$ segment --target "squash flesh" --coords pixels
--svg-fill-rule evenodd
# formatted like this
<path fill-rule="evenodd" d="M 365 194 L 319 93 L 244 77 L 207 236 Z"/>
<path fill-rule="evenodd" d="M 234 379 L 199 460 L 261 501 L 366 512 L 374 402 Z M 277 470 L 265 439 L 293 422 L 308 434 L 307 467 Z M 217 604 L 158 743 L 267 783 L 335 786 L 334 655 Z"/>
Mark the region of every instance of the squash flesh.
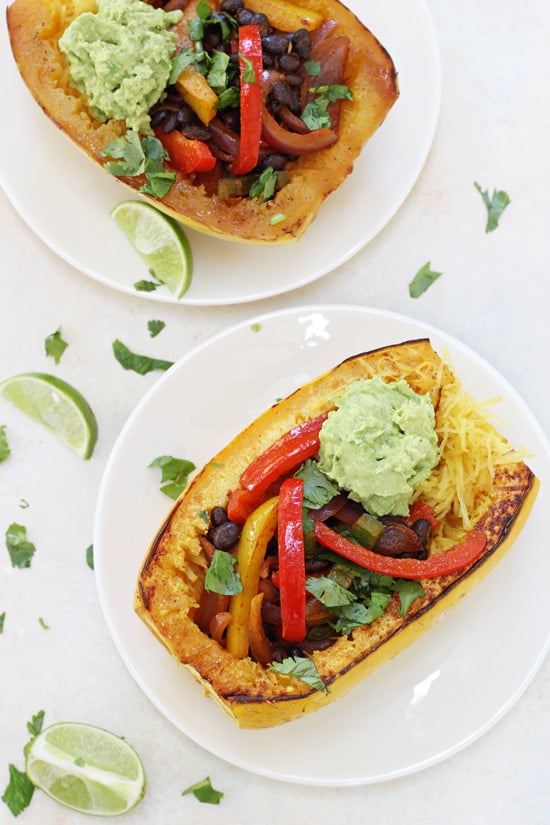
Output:
<path fill-rule="evenodd" d="M 337 144 L 309 157 L 300 158 L 288 165 L 291 181 L 270 201 L 262 205 L 255 199 L 246 197 L 224 201 L 209 195 L 196 176 L 177 174 L 177 182 L 162 200 L 147 197 L 153 204 L 181 222 L 199 231 L 237 241 L 275 244 L 296 241 L 312 222 L 323 202 L 348 176 L 365 143 L 381 124 L 398 96 L 396 73 L 392 60 L 377 40 L 352 13 L 336 0 L 305 0 L 299 5 L 323 17 L 336 21 L 335 35 L 344 30 L 351 44 L 346 73 L 346 82 L 353 91 L 354 103 L 343 105 Z M 100 125 L 91 117 L 81 96 L 71 85 L 65 58 L 58 48 L 58 39 L 74 17 L 82 12 L 96 9 L 94 0 L 17 0 L 8 8 L 7 17 L 12 49 L 22 78 L 41 107 L 69 138 L 97 163 L 104 165 L 100 153 L 108 142 L 124 134 L 126 126 L 117 120 Z M 142 177 L 120 179 L 133 191 L 138 191 L 145 181 Z M 186 18 L 195 15 L 196 0 L 192 0 L 185 11 Z M 272 225 L 271 219 L 275 213 L 285 214 L 286 221 Z M 180 24 L 182 36 L 185 40 L 185 27 Z"/>

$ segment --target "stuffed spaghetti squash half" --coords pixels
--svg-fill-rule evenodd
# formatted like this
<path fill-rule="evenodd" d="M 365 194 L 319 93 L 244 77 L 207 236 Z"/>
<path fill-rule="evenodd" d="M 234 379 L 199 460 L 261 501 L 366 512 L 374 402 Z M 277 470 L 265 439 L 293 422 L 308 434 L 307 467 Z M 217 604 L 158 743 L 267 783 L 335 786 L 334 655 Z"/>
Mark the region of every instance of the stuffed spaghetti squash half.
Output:
<path fill-rule="evenodd" d="M 138 575 L 134 609 L 171 654 L 186 667 L 229 716 L 242 728 L 263 728 L 287 722 L 333 701 L 410 644 L 491 571 L 517 537 L 536 497 L 538 481 L 521 456 L 496 429 L 427 339 L 420 339 L 353 356 L 272 406 L 220 451 L 190 482 L 152 541 Z"/>
<path fill-rule="evenodd" d="M 236 241 L 275 244 L 297 240 L 309 226 L 326 198 L 344 181 L 366 142 L 382 123 L 398 96 L 397 74 L 391 58 L 373 34 L 338 0 L 172 0 L 163 3 L 135 0 L 15 0 L 6 11 L 11 44 L 20 75 L 43 110 L 64 133 L 91 158 L 173 218 L 201 232 Z"/>

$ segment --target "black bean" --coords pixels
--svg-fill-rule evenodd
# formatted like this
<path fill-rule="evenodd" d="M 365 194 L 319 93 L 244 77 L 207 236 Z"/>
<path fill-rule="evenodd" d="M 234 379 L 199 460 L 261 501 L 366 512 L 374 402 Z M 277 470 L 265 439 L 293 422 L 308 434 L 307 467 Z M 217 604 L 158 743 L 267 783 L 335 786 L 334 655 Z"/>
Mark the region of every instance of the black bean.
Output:
<path fill-rule="evenodd" d="M 208 531 L 207 537 L 218 550 L 229 550 L 235 546 L 239 538 L 241 529 L 239 525 L 231 521 L 227 521 Z"/>
<path fill-rule="evenodd" d="M 426 548 L 431 538 L 432 531 L 432 527 L 429 521 L 425 519 L 419 519 L 412 524 L 412 528 L 418 536 L 423 547 Z"/>
<path fill-rule="evenodd" d="M 273 68 L 274 64 L 274 57 L 269 54 L 263 51 L 262 56 L 263 67 L 267 69 Z"/>
<path fill-rule="evenodd" d="M 270 167 L 276 171 L 280 171 L 284 169 L 286 165 L 287 161 L 287 157 L 284 155 L 275 153 L 271 153 L 266 155 L 262 162 L 262 166 L 265 168 Z"/>
<path fill-rule="evenodd" d="M 311 36 L 309 31 L 305 29 L 299 29 L 294 33 L 293 40 L 293 49 L 303 60 L 307 60 L 309 58 L 311 50 Z"/>
<path fill-rule="evenodd" d="M 235 14 L 235 18 L 240 26 L 250 25 L 254 16 L 254 14 L 250 9 L 242 8 Z"/>
<path fill-rule="evenodd" d="M 283 35 L 272 34 L 262 38 L 262 45 L 263 49 L 271 54 L 277 55 L 281 55 L 287 51 L 289 40 Z"/>
<path fill-rule="evenodd" d="M 278 107 L 285 106 L 290 106 L 291 102 L 291 95 L 289 86 L 286 81 L 274 81 L 271 87 L 270 94 L 271 99 L 276 103 Z"/>
<path fill-rule="evenodd" d="M 284 53 L 279 58 L 279 68 L 284 72 L 295 72 L 299 68 L 300 64 L 300 59 L 298 55 L 294 53 Z"/>
<path fill-rule="evenodd" d="M 224 507 L 219 506 L 215 506 L 212 510 L 210 514 L 210 524 L 214 527 L 218 526 L 224 523 L 228 520 L 227 512 Z"/>
<path fill-rule="evenodd" d="M 155 128 L 161 124 L 165 118 L 167 114 L 167 110 L 161 109 L 156 110 L 151 116 L 151 124 L 152 128 Z"/>
<path fill-rule="evenodd" d="M 161 128 L 163 133 L 168 134 L 172 132 L 176 128 L 177 118 L 177 112 L 170 111 L 165 118 L 162 123 Z"/>
<path fill-rule="evenodd" d="M 297 87 L 302 85 L 302 78 L 299 74 L 291 73 L 286 74 L 286 81 L 290 86 Z"/>
<path fill-rule="evenodd" d="M 233 16 L 235 16 L 238 11 L 242 9 L 244 5 L 243 0 L 222 0 L 220 7 L 220 11 L 224 12 Z"/>
<path fill-rule="evenodd" d="M 258 27 L 261 36 L 265 36 L 271 34 L 273 30 L 271 26 L 268 18 L 265 14 L 261 13 L 254 13 L 250 23 Z"/>

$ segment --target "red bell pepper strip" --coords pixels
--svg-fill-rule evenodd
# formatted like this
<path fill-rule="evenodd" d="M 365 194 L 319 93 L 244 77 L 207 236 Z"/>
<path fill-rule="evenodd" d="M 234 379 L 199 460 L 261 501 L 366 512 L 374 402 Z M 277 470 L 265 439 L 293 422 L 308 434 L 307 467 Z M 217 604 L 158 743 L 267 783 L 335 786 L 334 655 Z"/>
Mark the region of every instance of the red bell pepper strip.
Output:
<path fill-rule="evenodd" d="M 246 25 L 239 28 L 238 37 L 238 47 L 240 78 L 240 135 L 239 150 L 236 158 L 230 166 L 230 171 L 237 176 L 250 172 L 258 163 L 260 141 L 262 128 L 262 73 L 263 69 L 261 36 L 257 25 Z"/>
<path fill-rule="evenodd" d="M 265 498 L 262 496 L 255 496 L 247 490 L 244 490 L 239 488 L 231 492 L 228 500 L 227 509 L 228 519 L 238 524 L 243 524 L 246 520 L 262 502 Z"/>
<path fill-rule="evenodd" d="M 304 134 L 289 131 L 280 125 L 264 104 L 262 115 L 262 139 L 275 150 L 299 156 L 317 152 L 334 144 L 338 139 L 338 134 L 330 129 L 325 127 Z"/>
<path fill-rule="evenodd" d="M 269 447 L 249 465 L 240 478 L 241 487 L 257 496 L 263 494 L 269 486 L 285 474 L 296 468 L 305 460 L 312 457 L 319 450 L 319 433 L 324 422 L 328 418 L 326 413 L 314 419 L 311 419 L 295 427 L 286 433 Z"/>
<path fill-rule="evenodd" d="M 422 519 L 428 521 L 434 531 L 438 526 L 438 521 L 434 514 L 434 508 L 421 499 L 417 499 L 410 507 L 408 517 L 405 519 L 407 526 L 412 527 L 415 521 Z"/>
<path fill-rule="evenodd" d="M 304 541 L 302 519 L 303 491 L 304 483 L 302 479 L 290 478 L 284 481 L 280 488 L 278 510 L 278 540 L 280 597 L 282 624 L 282 638 L 288 641 L 298 642 L 303 640 L 306 634 L 306 603 Z"/>
<path fill-rule="evenodd" d="M 167 134 L 163 133 L 161 129 L 156 129 L 155 134 L 169 154 L 171 164 L 183 174 L 189 174 L 193 172 L 209 172 L 215 167 L 216 160 L 207 143 L 196 139 L 188 139 L 177 129 Z"/>
<path fill-rule="evenodd" d="M 393 577 L 418 580 L 439 577 L 458 571 L 475 561 L 483 552 L 488 541 L 485 534 L 474 530 L 468 533 L 463 543 L 454 546 L 446 552 L 433 554 L 426 560 L 407 558 L 400 559 L 382 555 L 350 542 L 347 538 L 337 533 L 321 522 L 316 522 L 313 527 L 317 541 L 328 549 L 361 566 L 374 572 Z"/>

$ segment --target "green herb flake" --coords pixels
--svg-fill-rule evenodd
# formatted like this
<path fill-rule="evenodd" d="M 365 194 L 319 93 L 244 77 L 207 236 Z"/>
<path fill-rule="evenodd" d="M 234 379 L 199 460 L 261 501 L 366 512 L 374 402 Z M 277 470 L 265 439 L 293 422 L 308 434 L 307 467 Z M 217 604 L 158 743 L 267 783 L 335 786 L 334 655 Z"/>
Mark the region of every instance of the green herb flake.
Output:
<path fill-rule="evenodd" d="M 68 345 L 68 343 L 62 338 L 61 325 L 56 331 L 47 336 L 44 343 L 46 356 L 53 358 L 56 364 L 59 364 L 61 358 Z"/>
<path fill-rule="evenodd" d="M 416 599 L 425 595 L 424 589 L 421 583 L 418 581 L 402 579 L 398 579 L 393 582 L 392 588 L 398 593 L 400 600 L 399 612 L 404 617 L 407 613 L 409 608 Z"/>
<path fill-rule="evenodd" d="M 6 425 L 0 425 L 0 462 L 4 461 L 10 456 L 11 452 L 8 442 L 6 432 Z"/>
<path fill-rule="evenodd" d="M 224 595 L 233 595 L 242 592 L 242 582 L 239 574 L 236 570 L 237 559 L 228 552 L 220 550 L 216 550 L 213 555 L 211 562 L 205 577 L 205 590 Z"/>
<path fill-rule="evenodd" d="M 249 196 L 252 198 L 258 198 L 259 203 L 263 203 L 273 198 L 277 187 L 277 180 L 278 182 L 277 172 L 271 167 L 267 167 L 262 172 L 259 178 L 251 186 L 249 190 Z"/>
<path fill-rule="evenodd" d="M 305 657 L 286 657 L 281 663 L 277 663 L 269 667 L 271 671 L 286 675 L 292 676 L 302 681 L 315 689 L 326 693 L 330 693 L 329 689 L 322 679 L 316 666 L 312 659 Z"/>
<path fill-rule="evenodd" d="M 18 568 L 30 568 L 32 557 L 36 550 L 35 545 L 27 539 L 26 527 L 13 522 L 8 528 L 5 534 L 5 542 L 9 553 L 12 566 Z"/>
<path fill-rule="evenodd" d="M 176 458 L 170 455 L 163 455 L 155 458 L 148 467 L 161 467 L 161 491 L 171 499 L 176 500 L 187 485 L 189 474 L 196 469 L 195 464 L 185 459 Z"/>
<path fill-rule="evenodd" d="M 510 204 L 511 200 L 509 196 L 505 191 L 493 189 L 493 193 L 490 198 L 488 190 L 483 190 L 479 183 L 475 182 L 474 186 L 481 196 L 487 210 L 487 221 L 485 231 L 487 233 L 494 231 L 498 226 L 500 217 L 505 209 Z"/>
<path fill-rule="evenodd" d="M 339 490 L 338 486 L 333 482 L 320 470 L 316 461 L 309 459 L 301 465 L 294 477 L 304 480 L 304 507 L 309 508 L 318 509 L 327 503 L 338 494 Z"/>
<path fill-rule="evenodd" d="M 6 617 L 6 613 L 4 610 L 4 612 L 0 614 L 0 634 L 2 634 L 4 629 L 5 617 Z"/>
<path fill-rule="evenodd" d="M 50 629 L 49 625 L 46 624 L 45 620 L 41 617 L 38 618 L 39 623 L 43 629 L 48 630 Z"/>
<path fill-rule="evenodd" d="M 142 279 L 134 283 L 134 289 L 139 292 L 153 292 L 161 285 L 160 282 L 155 282 Z"/>
<path fill-rule="evenodd" d="M 25 499 L 21 498 L 19 503 L 19 507 L 22 509 L 26 509 L 30 507 L 30 506 L 29 502 Z"/>
<path fill-rule="evenodd" d="M 261 329 L 261 324 L 259 323 L 253 323 L 250 327 L 253 332 L 259 332 Z"/>
<path fill-rule="evenodd" d="M 427 262 L 415 275 L 409 284 L 409 293 L 411 298 L 416 298 L 423 294 L 443 273 L 434 271 L 431 270 L 431 263 Z"/>
<path fill-rule="evenodd" d="M 151 337 L 155 337 L 164 329 L 166 325 L 164 321 L 160 320 L 149 320 L 147 326 L 148 330 Z"/>
<path fill-rule="evenodd" d="M 20 771 L 15 765 L 9 764 L 9 782 L 2 797 L 2 800 L 16 818 L 30 803 L 34 792 L 34 786 L 25 772 Z"/>
<path fill-rule="evenodd" d="M 330 608 L 339 607 L 350 604 L 356 600 L 355 595 L 332 579 L 325 576 L 309 577 L 306 581 L 306 590 L 321 602 L 325 607 Z"/>
<path fill-rule="evenodd" d="M 331 119 L 328 109 L 329 103 L 342 99 L 353 100 L 353 93 L 349 87 L 341 84 L 334 84 L 315 87 L 311 88 L 310 92 L 315 95 L 306 105 L 302 113 L 301 118 L 311 130 L 317 130 L 321 128 L 331 128 Z"/>
<path fill-rule="evenodd" d="M 201 510 L 199 513 L 199 518 L 201 518 L 208 526 L 209 522 L 209 519 L 208 514 L 205 510 Z"/>
<path fill-rule="evenodd" d="M 241 79 L 241 83 L 246 83 L 253 84 L 257 82 L 253 64 L 251 60 L 245 56 L 239 53 L 239 57 L 243 62 L 243 70 Z"/>
<path fill-rule="evenodd" d="M 161 198 L 169 191 L 176 179 L 176 173 L 165 169 L 163 161 L 169 160 L 169 156 L 162 144 L 157 138 L 150 136 L 140 139 L 139 135 L 133 130 L 129 130 L 124 137 L 118 138 L 110 142 L 100 153 L 101 157 L 111 158 L 104 165 L 105 169 L 116 177 L 132 177 L 145 174 L 146 184 L 141 187 L 139 191 Z"/>
<path fill-rule="evenodd" d="M 271 225 L 274 226 L 286 220 L 286 215 L 282 213 L 276 213 L 271 217 L 270 222 Z"/>
<path fill-rule="evenodd" d="M 207 776 L 206 778 L 190 786 L 182 791 L 182 795 L 193 794 L 197 800 L 202 803 L 215 804 L 219 804 L 224 794 L 212 787 L 210 777 Z"/>
<path fill-rule="evenodd" d="M 86 548 L 85 553 L 86 563 L 91 570 L 94 570 L 94 548 L 92 543 Z"/>
<path fill-rule="evenodd" d="M 308 75 L 312 76 L 316 76 L 320 74 L 321 70 L 321 65 L 320 61 L 316 60 L 307 60 L 303 63 L 304 68 Z"/>
<path fill-rule="evenodd" d="M 74 761 L 74 765 L 78 767 L 84 767 L 86 763 L 82 756 L 78 756 Z"/>
<path fill-rule="evenodd" d="M 173 364 L 173 362 L 154 358 L 147 356 L 134 353 L 118 339 L 113 342 L 113 352 L 117 360 L 125 370 L 131 370 L 141 375 L 144 375 L 152 371 L 159 370 L 168 370 Z"/>
<path fill-rule="evenodd" d="M 31 721 L 27 723 L 27 729 L 31 736 L 34 737 L 41 733 L 43 725 L 45 714 L 44 710 L 40 710 L 37 714 L 33 715 Z"/>

